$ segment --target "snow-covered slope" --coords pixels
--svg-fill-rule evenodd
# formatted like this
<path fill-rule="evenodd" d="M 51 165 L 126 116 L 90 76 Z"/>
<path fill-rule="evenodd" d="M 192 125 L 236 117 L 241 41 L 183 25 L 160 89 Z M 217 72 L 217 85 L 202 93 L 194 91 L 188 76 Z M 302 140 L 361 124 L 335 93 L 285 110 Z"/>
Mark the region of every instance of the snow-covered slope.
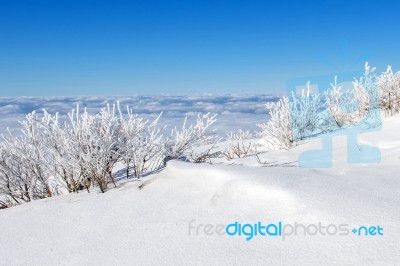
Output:
<path fill-rule="evenodd" d="M 360 137 L 361 143 L 369 143 L 379 148 L 382 154 L 382 161 L 378 164 L 346 164 L 346 137 L 334 137 L 334 163 L 331 169 L 304 169 L 297 166 L 298 155 L 303 151 L 318 147 L 319 139 L 311 140 L 288 151 L 279 151 L 261 154 L 261 158 L 269 164 L 259 165 L 254 157 L 230 161 L 215 160 L 213 164 L 195 164 L 173 161 L 162 172 L 146 177 L 142 181 L 120 182 L 117 187 L 104 194 L 94 192 L 68 195 L 42 200 L 0 211 L 0 264 L 11 265 L 219 265 L 400 265 L 400 137 L 400 116 L 386 119 L 382 130 L 365 134 Z M 240 223 L 287 224 L 313 224 L 332 225 L 347 224 L 348 229 L 376 226 L 383 228 L 383 235 L 367 235 L 350 232 L 346 235 L 292 235 L 287 237 L 258 235 L 247 241 L 245 236 L 218 235 L 210 229 L 213 235 L 206 235 L 205 225 L 231 224 L 236 221 Z"/>

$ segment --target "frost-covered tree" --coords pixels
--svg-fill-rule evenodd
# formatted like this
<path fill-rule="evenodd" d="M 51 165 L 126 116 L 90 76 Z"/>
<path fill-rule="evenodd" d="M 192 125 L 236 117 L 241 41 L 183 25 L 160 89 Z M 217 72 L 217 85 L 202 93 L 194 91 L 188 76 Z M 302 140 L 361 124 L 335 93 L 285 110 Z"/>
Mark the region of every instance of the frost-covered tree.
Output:
<path fill-rule="evenodd" d="M 171 133 L 171 136 L 166 140 L 165 144 L 165 148 L 164 165 L 168 160 L 176 159 L 189 155 L 185 153 L 192 151 L 193 147 L 200 144 L 209 144 L 215 142 L 217 138 L 214 133 L 209 131 L 210 126 L 215 123 L 216 119 L 216 114 L 207 113 L 207 114 L 198 115 L 197 119 L 196 124 L 192 124 L 187 127 L 187 119 L 186 117 L 181 128 L 174 128 Z"/>
<path fill-rule="evenodd" d="M 290 94 L 290 97 L 285 96 L 277 102 L 266 103 L 266 108 L 268 109 L 270 118 L 267 123 L 256 125 L 262 129 L 258 134 L 261 137 L 263 137 L 267 144 L 268 148 L 273 149 L 277 149 L 282 148 L 286 149 L 291 147 L 295 142 L 304 138 L 309 134 L 315 131 L 318 125 L 319 117 L 318 119 L 321 102 L 319 94 L 311 94 L 309 82 L 307 85 L 307 91 L 302 90 L 301 95 Z"/>
<path fill-rule="evenodd" d="M 34 188 L 40 190 L 42 194 L 46 195 L 47 197 L 51 197 L 55 194 L 59 194 L 56 190 L 57 184 L 53 182 L 47 168 L 47 164 L 49 161 L 50 154 L 48 153 L 43 141 L 42 141 L 45 137 L 41 129 L 41 120 L 35 111 L 26 116 L 26 118 L 21 123 L 23 127 L 21 137 L 16 137 L 11 134 L 10 139 L 14 145 L 14 147 L 22 158 L 25 163 L 27 169 L 29 169 L 34 180 L 35 185 Z"/>
<path fill-rule="evenodd" d="M 167 160 L 189 155 L 196 161 L 201 161 L 209 155 L 210 148 L 207 152 L 196 153 L 192 148 L 199 144 L 212 141 L 215 137 L 207 130 L 215 120 L 215 116 L 208 114 L 198 117 L 196 124 L 188 125 L 184 124 L 181 130 L 173 129 L 171 137 L 165 138 L 162 133 L 165 127 L 159 126 L 160 115 L 152 122 L 144 120 L 136 115 L 127 107 L 128 113 L 123 115 L 118 104 L 104 108 L 97 114 L 90 114 L 85 108 L 82 112 L 78 106 L 69 113 L 67 119 L 60 119 L 57 113 L 53 115 L 43 109 L 43 114 L 31 113 L 21 122 L 22 128 L 20 135 L 13 134 L 9 132 L 0 143 L 0 209 L 36 199 L 54 196 L 63 192 L 77 192 L 82 189 L 97 186 L 101 192 L 105 192 L 111 182 L 116 186 L 112 172 L 117 162 L 123 162 L 127 168 L 127 174 L 129 178 L 129 169 L 133 169 L 134 176 L 138 178 L 145 174 L 164 166 Z"/>
<path fill-rule="evenodd" d="M 112 169 L 119 159 L 119 149 L 118 142 L 120 131 L 120 125 L 115 114 L 115 106 L 112 107 L 108 106 L 100 111 L 100 114 L 94 115 L 89 114 L 86 108 L 81 115 L 78 107 L 69 114 L 71 128 L 68 128 L 68 134 L 66 146 L 69 151 L 73 156 L 74 165 L 78 169 L 79 175 L 78 179 L 81 184 L 87 184 L 88 180 L 95 182 L 101 191 L 106 192 L 109 182 L 115 183 L 112 174 Z"/>
<path fill-rule="evenodd" d="M 4 142 L 0 143 L 0 208 L 4 208 L 8 207 L 25 202 L 31 201 L 32 197 L 35 197 L 34 193 L 33 184 L 34 186 L 33 180 L 27 171 L 24 162 L 17 151 L 15 150 L 13 145 L 8 145 L 5 140 Z M 39 193 L 38 198 L 42 195 Z"/>
<path fill-rule="evenodd" d="M 131 135 L 132 150 L 130 151 L 131 157 L 131 161 L 133 166 L 134 172 L 135 177 L 139 178 L 143 174 L 158 169 L 162 164 L 163 160 L 164 146 L 163 141 L 163 137 L 161 133 L 161 128 L 158 127 L 158 124 L 160 116 L 151 123 L 146 121 L 144 129 L 139 131 L 136 135 Z"/>
<path fill-rule="evenodd" d="M 130 174 L 130 168 L 132 167 L 134 172 L 134 176 L 138 178 L 145 173 L 153 171 L 161 167 L 163 162 L 164 148 L 163 135 L 161 134 L 163 127 L 158 127 L 160 116 L 161 118 L 162 113 L 152 122 L 143 119 L 134 114 L 132 110 L 127 105 L 127 115 L 124 116 L 118 104 L 119 116 L 119 120 L 121 125 L 120 152 L 122 161 L 126 167 L 126 177 L 128 178 Z"/>
<path fill-rule="evenodd" d="M 51 155 L 47 149 L 43 140 L 45 137 L 41 128 L 43 122 L 35 112 L 26 116 L 25 120 L 21 122 L 23 127 L 20 136 L 16 136 L 9 131 L 8 135 L 4 136 L 0 146 L 0 198 L 5 197 L 8 203 L 12 205 L 30 201 L 34 199 L 49 197 L 60 194 L 59 185 L 54 178 L 51 171 L 53 165 L 49 164 Z"/>
<path fill-rule="evenodd" d="M 231 133 L 227 135 L 227 142 L 225 151 L 223 153 L 226 159 L 230 160 L 236 158 L 240 158 L 245 157 L 252 154 L 255 150 L 253 146 L 253 144 L 251 140 L 253 136 L 249 131 L 246 131 L 238 130 L 237 134 L 232 132 Z"/>
<path fill-rule="evenodd" d="M 145 129 L 146 123 L 143 119 L 134 114 L 132 110 L 127 105 L 127 114 L 125 117 L 120 109 L 120 105 L 118 101 L 117 105 L 119 113 L 119 119 L 121 127 L 120 150 L 119 151 L 121 160 L 124 164 L 126 168 L 126 178 L 130 178 L 130 172 L 131 164 L 133 156 L 133 153 L 136 148 L 137 144 L 135 137 L 136 136 Z"/>
<path fill-rule="evenodd" d="M 358 79 L 354 80 L 353 84 L 355 88 L 356 96 L 361 102 L 360 103 L 361 107 L 365 109 L 379 109 L 379 104 L 380 98 L 378 85 L 377 83 L 376 68 L 370 66 L 366 61 L 364 72 L 362 76 Z"/>
<path fill-rule="evenodd" d="M 43 135 L 42 142 L 49 155 L 47 158 L 48 160 L 45 165 L 51 176 L 53 176 L 60 186 L 64 187 L 69 192 L 78 192 L 79 180 L 75 177 L 79 176 L 76 170 L 74 163 L 75 156 L 72 153 L 68 142 L 71 140 L 68 134 L 66 124 L 60 124 L 58 112 L 54 115 L 49 114 L 46 110 L 43 110 L 43 117 L 40 126 Z"/>
<path fill-rule="evenodd" d="M 371 68 L 366 62 L 364 75 L 359 79 L 354 81 L 352 89 L 343 90 L 337 83 L 337 79 L 335 76 L 335 82 L 331 85 L 331 89 L 326 94 L 327 102 L 327 108 L 334 119 L 339 128 L 345 125 L 355 124 L 367 115 L 371 109 L 379 108 L 379 96 L 376 84 L 375 68 Z"/>
<path fill-rule="evenodd" d="M 269 112 L 269 122 L 261 124 L 256 125 L 262 130 L 257 134 L 261 137 L 266 141 L 268 148 L 272 149 L 287 148 L 291 147 L 294 141 L 292 132 L 290 112 L 290 105 L 288 97 L 283 97 L 277 102 L 272 102 L 265 105 Z"/>
<path fill-rule="evenodd" d="M 400 112 L 400 72 L 393 73 L 391 66 L 388 66 L 387 70 L 377 77 L 377 81 L 379 90 L 380 99 L 379 103 L 381 108 L 386 116 L 390 116 L 396 113 Z"/>
<path fill-rule="evenodd" d="M 293 140 L 299 140 L 303 139 L 311 134 L 315 132 L 319 124 L 319 115 L 321 107 L 321 102 L 320 95 L 317 93 L 312 94 L 310 88 L 310 81 L 307 84 L 307 90 L 302 90 L 300 95 L 295 95 L 293 91 L 289 102 L 291 126 L 292 130 Z"/>

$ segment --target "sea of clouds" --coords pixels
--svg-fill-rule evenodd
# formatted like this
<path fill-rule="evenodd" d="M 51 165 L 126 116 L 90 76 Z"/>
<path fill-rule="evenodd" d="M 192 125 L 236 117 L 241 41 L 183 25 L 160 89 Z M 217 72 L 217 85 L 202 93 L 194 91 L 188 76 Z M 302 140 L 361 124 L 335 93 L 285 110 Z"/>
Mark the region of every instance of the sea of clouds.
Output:
<path fill-rule="evenodd" d="M 140 96 L 118 97 L 87 96 L 67 97 L 17 97 L 13 98 L 5 97 L 0 97 L 0 133 L 5 133 L 9 127 L 12 131 L 18 130 L 20 127 L 19 121 L 23 119 L 29 113 L 33 111 L 40 113 L 44 109 L 53 114 L 58 112 L 61 117 L 65 119 L 68 113 L 78 105 L 82 108 L 87 108 L 89 112 L 96 113 L 108 104 L 112 106 L 119 100 L 122 111 L 126 110 L 127 105 L 138 115 L 150 120 L 155 118 L 163 111 L 160 123 L 167 126 L 167 129 L 171 129 L 176 126 L 181 126 L 186 116 L 191 123 L 196 117 L 198 113 L 214 113 L 218 114 L 214 128 L 219 135 L 223 136 L 227 133 L 240 129 L 253 131 L 257 130 L 256 124 L 268 121 L 268 112 L 265 107 L 265 103 L 278 100 L 278 96 L 270 95 L 190 95 L 184 96 L 162 95 L 156 96 Z"/>

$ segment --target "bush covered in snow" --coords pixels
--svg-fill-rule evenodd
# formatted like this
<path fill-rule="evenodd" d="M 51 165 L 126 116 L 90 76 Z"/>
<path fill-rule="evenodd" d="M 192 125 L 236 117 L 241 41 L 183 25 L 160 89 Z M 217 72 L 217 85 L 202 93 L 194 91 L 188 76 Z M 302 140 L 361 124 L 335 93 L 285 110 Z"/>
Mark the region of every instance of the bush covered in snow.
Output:
<path fill-rule="evenodd" d="M 379 100 L 380 107 L 383 111 L 386 116 L 390 116 L 400 112 L 400 72 L 393 73 L 392 68 L 388 66 L 387 70 L 377 77 L 377 81 L 379 90 L 380 102 Z"/>
<path fill-rule="evenodd" d="M 216 121 L 216 115 L 211 115 L 209 112 L 208 114 L 198 115 L 197 119 L 196 124 L 192 124 L 188 126 L 186 117 L 183 124 L 180 129 L 176 128 L 173 129 L 170 136 L 164 143 L 164 164 L 169 160 L 176 159 L 183 157 L 188 157 L 190 154 L 194 159 L 201 155 L 195 155 L 193 149 L 194 146 L 197 145 L 214 143 L 217 139 L 213 132 L 207 132 L 208 128 Z"/>
<path fill-rule="evenodd" d="M 314 134 L 338 129 L 344 126 L 350 126 L 363 119 L 372 110 L 376 110 L 380 109 L 387 115 L 391 115 L 400 112 L 400 72 L 394 73 L 389 66 L 386 72 L 379 75 L 375 75 L 375 68 L 371 68 L 366 62 L 364 75 L 353 81 L 352 88 L 343 90 L 337 83 L 337 79 L 331 84 L 331 88 L 321 94 L 310 94 L 310 87 L 299 96 L 293 94 L 281 98 L 278 102 L 268 103 L 265 105 L 269 112 L 270 118 L 267 123 L 257 125 L 262 130 L 257 134 L 264 139 L 268 149 L 285 149 L 289 148 L 296 142 Z M 374 121 L 365 121 L 370 126 L 378 126 Z"/>
<path fill-rule="evenodd" d="M 327 108 L 334 119 L 338 127 L 340 128 L 345 125 L 352 125 L 367 115 L 371 109 L 375 109 L 379 108 L 379 97 L 376 80 L 375 69 L 366 64 L 364 74 L 360 79 L 353 81 L 353 89 L 342 90 L 340 86 L 338 86 L 336 76 L 335 81 L 331 86 L 331 89 L 326 92 Z"/>
<path fill-rule="evenodd" d="M 293 93 L 288 97 L 283 97 L 278 102 L 268 103 L 267 102 L 266 107 L 269 111 L 270 118 L 268 122 L 263 124 L 256 125 L 261 128 L 261 132 L 257 134 L 266 140 L 267 145 L 270 149 L 289 148 L 298 140 L 305 138 L 309 134 L 315 131 L 318 125 L 318 114 L 321 107 L 321 102 L 319 94 L 311 94 L 309 84 L 307 84 L 307 91 L 302 91 L 301 95 L 296 95 Z"/>
<path fill-rule="evenodd" d="M 130 169 L 133 169 L 134 176 L 138 178 L 164 166 L 168 160 L 193 155 L 192 148 L 201 143 L 212 141 L 215 137 L 208 129 L 215 121 L 215 115 L 207 114 L 198 116 L 196 124 L 187 125 L 186 119 L 181 129 L 173 129 L 171 136 L 166 137 L 162 134 L 165 127 L 159 125 L 159 117 L 151 122 L 137 116 L 127 106 L 127 114 L 122 113 L 119 104 L 105 107 L 97 114 L 90 114 L 86 109 L 80 110 L 79 106 L 70 112 L 66 121 L 61 122 L 57 113 L 53 115 L 43 110 L 43 115 L 39 115 L 35 112 L 28 114 L 25 120 L 21 122 L 22 128 L 20 136 L 9 132 L 0 143 L 0 209 L 36 199 L 50 197 L 67 192 L 75 192 L 95 186 L 102 192 L 106 191 L 110 184 L 116 186 L 112 171 L 116 164 L 121 161 L 126 167 L 127 177 L 130 177 Z"/>
<path fill-rule="evenodd" d="M 226 159 L 229 160 L 236 158 L 240 158 L 248 156 L 255 152 L 252 141 L 251 140 L 254 136 L 248 131 L 237 130 L 239 131 L 236 133 L 231 133 L 227 135 L 227 145 L 225 150 L 223 153 Z"/>

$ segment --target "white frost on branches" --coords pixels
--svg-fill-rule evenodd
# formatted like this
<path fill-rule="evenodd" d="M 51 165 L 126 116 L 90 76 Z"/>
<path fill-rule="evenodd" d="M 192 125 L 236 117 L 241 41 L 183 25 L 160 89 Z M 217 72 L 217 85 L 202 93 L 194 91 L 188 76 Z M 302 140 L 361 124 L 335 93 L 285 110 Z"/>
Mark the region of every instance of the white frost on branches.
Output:
<path fill-rule="evenodd" d="M 319 94 L 310 94 L 310 85 L 308 82 L 307 87 L 307 91 L 303 90 L 300 96 L 295 95 L 294 93 L 289 97 L 283 97 L 277 102 L 267 103 L 266 107 L 269 111 L 270 118 L 268 122 L 263 124 L 256 125 L 261 128 L 261 132 L 257 134 L 264 138 L 269 149 L 289 149 L 298 139 L 299 141 L 316 130 L 318 123 L 318 114 L 321 102 Z"/>
<path fill-rule="evenodd" d="M 236 133 L 231 133 L 227 135 L 227 145 L 225 150 L 223 153 L 226 159 L 231 160 L 235 158 L 240 158 L 245 157 L 251 155 L 255 152 L 255 149 L 251 140 L 254 136 L 248 131 L 237 130 L 239 131 Z"/>
<path fill-rule="evenodd" d="M 33 111 L 21 122 L 22 128 L 20 137 L 9 132 L 0 143 L 0 209 L 36 199 L 54 196 L 66 192 L 76 192 L 96 186 L 101 192 L 105 192 L 111 184 L 116 185 L 112 171 L 118 162 L 125 163 L 128 178 L 131 168 L 136 179 L 162 167 L 168 160 L 190 155 L 200 161 L 207 157 L 209 153 L 194 154 L 193 147 L 206 143 L 211 143 L 216 139 L 214 134 L 209 132 L 209 128 L 215 121 L 215 115 L 207 114 L 198 116 L 196 124 L 187 125 L 186 120 L 181 129 L 173 129 L 170 137 L 164 137 L 162 133 L 165 127 L 158 125 L 161 114 L 152 122 L 146 121 L 136 115 L 127 106 L 127 114 L 123 114 L 118 103 L 116 105 L 104 107 L 98 114 L 90 114 L 85 108 L 82 112 L 78 106 L 69 113 L 66 121 L 61 122 L 58 114 L 52 115 L 44 110 L 42 116 Z"/>
<path fill-rule="evenodd" d="M 390 116 L 400 112 L 400 72 L 393 73 L 391 66 L 388 66 L 387 70 L 377 77 L 377 81 L 379 90 L 380 99 L 379 103 L 381 108 L 386 116 Z"/>
<path fill-rule="evenodd" d="M 215 123 L 216 119 L 216 114 L 212 115 L 211 113 L 206 113 L 208 114 L 198 115 L 197 119 L 196 124 L 187 126 L 187 119 L 186 117 L 181 128 L 179 129 L 175 127 L 172 131 L 170 136 L 165 142 L 165 163 L 169 160 L 189 156 L 189 152 L 193 154 L 193 149 L 196 145 L 207 144 L 211 144 L 216 141 L 216 136 L 211 132 L 207 132 L 210 126 Z"/>

